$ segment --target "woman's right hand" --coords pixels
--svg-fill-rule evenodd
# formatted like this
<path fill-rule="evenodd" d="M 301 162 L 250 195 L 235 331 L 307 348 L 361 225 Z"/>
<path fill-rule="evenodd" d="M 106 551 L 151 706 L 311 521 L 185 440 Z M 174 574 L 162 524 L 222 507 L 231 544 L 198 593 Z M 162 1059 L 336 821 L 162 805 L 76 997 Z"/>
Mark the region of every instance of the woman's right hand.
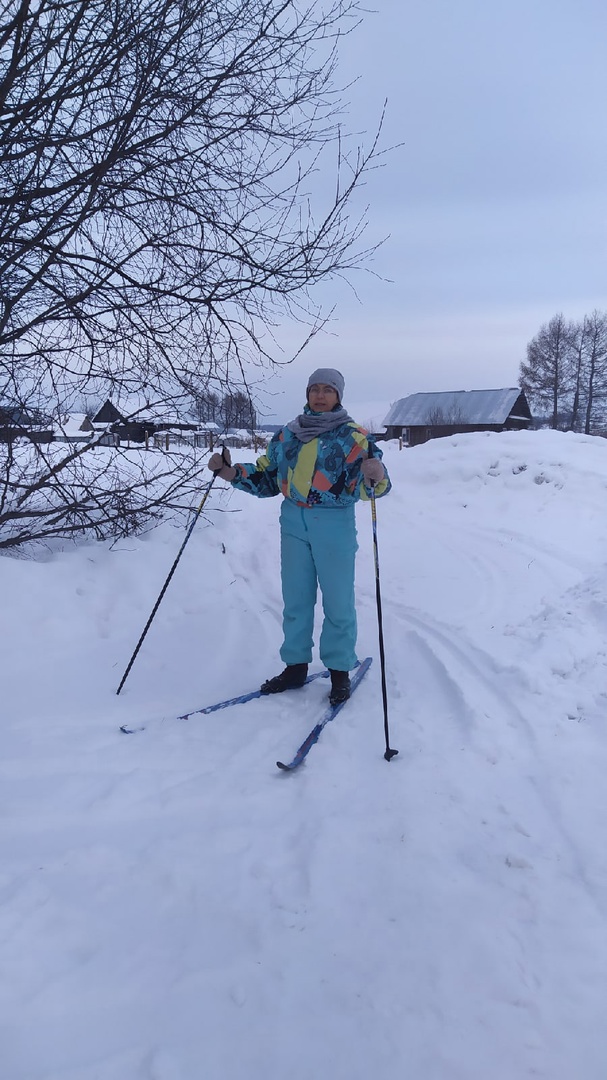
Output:
<path fill-rule="evenodd" d="M 215 475 L 227 481 L 233 480 L 236 475 L 237 470 L 231 465 L 231 456 L 229 450 L 224 446 L 222 454 L 216 453 L 212 454 L 208 461 L 207 466 Z"/>

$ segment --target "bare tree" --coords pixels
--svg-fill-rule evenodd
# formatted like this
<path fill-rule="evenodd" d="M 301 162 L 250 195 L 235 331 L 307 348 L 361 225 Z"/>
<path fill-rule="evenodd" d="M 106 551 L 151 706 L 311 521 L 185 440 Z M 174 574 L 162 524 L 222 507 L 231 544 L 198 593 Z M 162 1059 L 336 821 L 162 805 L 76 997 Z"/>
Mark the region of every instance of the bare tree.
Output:
<path fill-rule="evenodd" d="M 588 434 L 604 421 L 605 406 L 607 402 L 607 313 L 596 310 L 578 322 L 566 321 L 561 313 L 544 325 L 528 345 L 528 362 L 520 366 L 520 385 L 539 406 L 551 410 L 551 426 L 582 430 Z"/>
<path fill-rule="evenodd" d="M 584 432 L 590 435 L 597 403 L 607 398 L 607 313 L 594 310 L 590 316 L 584 318 L 585 338 L 586 409 L 585 414 Z"/>
<path fill-rule="evenodd" d="M 257 418 L 255 410 L 248 395 L 237 391 L 228 393 L 224 396 L 221 407 L 221 413 L 223 421 L 226 427 L 233 427 L 252 430 L 257 426 Z"/>
<path fill-rule="evenodd" d="M 521 363 L 519 383 L 529 398 L 533 400 L 541 407 L 551 409 L 551 427 L 558 428 L 560 412 L 569 390 L 569 381 L 571 346 L 571 327 L 562 314 L 557 314 L 548 323 L 543 325 L 538 333 L 527 345 L 527 363 Z"/>
<path fill-rule="evenodd" d="M 571 430 L 578 430 L 583 401 L 585 368 L 585 356 L 587 344 L 587 334 L 588 326 L 587 321 L 585 317 L 581 322 L 568 324 L 569 347 L 569 365 L 573 396 L 572 400 L 570 421 L 569 425 Z"/>
<path fill-rule="evenodd" d="M 273 362 L 262 332 L 285 317 L 301 319 L 304 339 L 323 323 L 311 293 L 318 281 L 361 265 L 366 255 L 361 243 L 364 220 L 348 217 L 350 195 L 377 154 L 376 136 L 366 151 L 350 139 L 340 123 L 341 96 L 335 80 L 338 41 L 361 19 L 358 0 L 332 0 L 302 6 L 292 0 L 16 0 L 6 0 L 0 22 L 0 397 L 26 405 L 40 398 L 50 412 L 80 399 L 145 391 L 148 400 L 175 398 L 195 385 L 212 392 L 246 388 L 248 364 Z M 48 464 L 31 453 L 32 484 L 48 474 Z M 8 482 L 0 525 L 10 523 L 11 501 Z M 327 185 L 327 169 L 334 172 L 335 183 Z"/>
<path fill-rule="evenodd" d="M 180 453 L 147 454 L 141 449 L 116 454 L 111 448 L 98 447 L 93 454 L 89 447 L 77 446 L 59 453 L 54 444 L 36 446 L 23 440 L 19 443 L 11 441 L 0 449 L 0 549 L 11 549 L 32 541 L 49 541 L 57 537 L 68 538 L 86 532 L 99 539 L 109 536 L 127 536 L 160 519 L 168 510 L 187 512 L 199 494 L 198 470 L 194 456 L 187 457 Z"/>
<path fill-rule="evenodd" d="M 219 395 L 210 391 L 199 393 L 193 392 L 193 406 L 191 412 L 195 419 L 201 423 L 209 422 L 218 423 L 220 419 L 220 413 L 221 401 Z"/>

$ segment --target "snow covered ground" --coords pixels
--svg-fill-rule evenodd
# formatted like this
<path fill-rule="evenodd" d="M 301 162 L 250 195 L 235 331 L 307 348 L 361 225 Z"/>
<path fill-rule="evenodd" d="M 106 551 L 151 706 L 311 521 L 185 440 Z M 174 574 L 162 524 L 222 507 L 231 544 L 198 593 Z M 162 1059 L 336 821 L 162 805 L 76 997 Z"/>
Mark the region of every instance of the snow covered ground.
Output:
<path fill-rule="evenodd" d="M 274 763 L 291 755 L 318 717 L 328 688 L 322 679 L 299 691 L 180 723 L 170 716 L 256 686 L 278 670 L 281 612 L 276 501 L 214 489 L 120 698 L 114 692 L 184 535 L 168 524 L 136 540 L 81 545 L 41 560 L 0 558 L 2 757 L 0 764 L 0 1077 L 4 1080 L 463 1080 L 604 1080 L 607 1075 L 607 604 L 607 440 L 545 432 L 459 436 L 407 451 L 385 450 L 395 489 L 377 508 L 392 743 L 401 753 L 385 763 L 370 510 L 359 506 L 359 656 L 376 656 L 371 672 L 296 774 L 281 774 Z M 120 734 L 124 722 L 148 725 L 139 735 Z"/>

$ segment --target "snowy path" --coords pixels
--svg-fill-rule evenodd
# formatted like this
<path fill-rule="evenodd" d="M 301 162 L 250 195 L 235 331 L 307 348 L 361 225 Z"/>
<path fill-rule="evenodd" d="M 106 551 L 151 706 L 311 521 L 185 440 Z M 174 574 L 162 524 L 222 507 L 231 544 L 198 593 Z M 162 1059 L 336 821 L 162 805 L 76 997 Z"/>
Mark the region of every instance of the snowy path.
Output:
<path fill-rule="evenodd" d="M 607 699 L 605 443 L 545 433 L 515 437 L 467 437 L 388 457 L 396 489 L 378 508 L 392 742 L 401 752 L 389 766 L 384 762 L 379 662 L 296 775 L 280 774 L 273 762 L 294 751 L 323 708 L 327 684 L 180 723 L 168 716 L 248 688 L 273 671 L 281 634 L 275 502 L 240 499 L 196 534 L 121 699 L 112 694 L 174 552 L 175 530 L 164 529 L 115 553 L 100 545 L 38 564 L 1 560 L 6 644 L 4 751 L 0 769 L 0 1075 L 3 1080 L 390 1080 L 605 1080 L 607 1039 L 602 1022 L 607 986 L 607 737 L 602 723 Z M 377 654 L 374 584 L 368 508 L 360 508 L 358 581 L 361 655 Z M 149 722 L 145 733 L 126 737 L 117 731 L 124 721 Z"/>

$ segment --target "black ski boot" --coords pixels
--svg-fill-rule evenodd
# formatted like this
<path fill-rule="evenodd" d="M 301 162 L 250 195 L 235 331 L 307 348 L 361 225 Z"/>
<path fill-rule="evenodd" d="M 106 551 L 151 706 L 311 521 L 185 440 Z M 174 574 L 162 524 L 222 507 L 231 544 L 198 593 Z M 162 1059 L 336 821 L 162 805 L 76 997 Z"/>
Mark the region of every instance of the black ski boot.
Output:
<path fill-rule="evenodd" d="M 330 669 L 331 683 L 331 689 L 329 697 L 330 704 L 334 706 L 342 703 L 349 699 L 351 691 L 349 672 Z"/>
<path fill-rule="evenodd" d="M 304 684 L 306 680 L 308 668 L 308 663 L 300 664 L 288 665 L 283 672 L 263 683 L 260 689 L 262 695 L 278 693 L 291 689 L 301 688 Z"/>

